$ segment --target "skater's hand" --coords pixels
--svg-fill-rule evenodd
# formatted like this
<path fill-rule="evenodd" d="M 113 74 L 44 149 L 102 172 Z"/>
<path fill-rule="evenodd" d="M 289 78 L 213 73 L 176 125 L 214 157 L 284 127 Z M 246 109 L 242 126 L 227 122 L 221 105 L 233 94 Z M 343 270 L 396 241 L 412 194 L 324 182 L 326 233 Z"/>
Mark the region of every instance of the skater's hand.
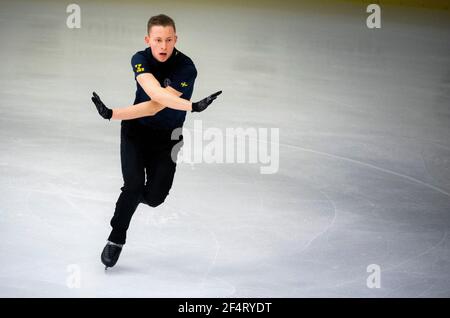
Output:
<path fill-rule="evenodd" d="M 93 93 L 93 97 L 91 97 L 91 99 L 95 105 L 99 114 L 105 119 L 106 119 L 110 120 L 112 116 L 113 112 L 112 110 L 105 106 L 98 95 L 94 92 Z"/>
<path fill-rule="evenodd" d="M 221 91 L 219 91 L 197 102 L 193 102 L 192 104 L 192 108 L 191 112 L 200 112 L 206 109 L 217 97 L 219 95 L 223 92 Z"/>

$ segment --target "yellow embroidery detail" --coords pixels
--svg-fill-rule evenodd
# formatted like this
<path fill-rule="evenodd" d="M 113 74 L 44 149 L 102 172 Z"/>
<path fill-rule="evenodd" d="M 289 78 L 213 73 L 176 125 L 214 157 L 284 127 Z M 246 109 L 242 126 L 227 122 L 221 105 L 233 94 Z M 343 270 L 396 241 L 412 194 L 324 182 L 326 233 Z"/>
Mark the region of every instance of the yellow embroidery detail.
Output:
<path fill-rule="evenodd" d="M 189 85 L 185 82 L 182 82 L 181 85 L 182 87 L 186 87 Z"/>
<path fill-rule="evenodd" d="M 136 64 L 135 67 L 137 73 L 138 71 L 138 73 L 143 71 L 146 69 L 142 68 L 142 64 Z"/>

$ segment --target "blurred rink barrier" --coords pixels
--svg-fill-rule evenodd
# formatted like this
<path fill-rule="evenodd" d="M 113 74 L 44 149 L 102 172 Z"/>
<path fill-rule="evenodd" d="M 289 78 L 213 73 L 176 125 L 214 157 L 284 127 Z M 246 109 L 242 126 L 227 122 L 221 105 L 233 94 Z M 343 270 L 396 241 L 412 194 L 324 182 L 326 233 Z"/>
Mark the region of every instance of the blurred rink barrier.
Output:
<path fill-rule="evenodd" d="M 450 11 L 450 0 L 336 0 L 339 1 L 343 1 L 348 2 L 359 3 L 367 5 L 371 4 L 388 5 L 399 6 L 410 7 L 414 7 Z"/>
<path fill-rule="evenodd" d="M 243 2 L 239 0 L 230 0 L 226 2 L 227 5 L 242 6 L 263 7 L 267 6 L 292 7 L 304 7 L 305 5 L 318 6 L 324 6 L 342 3 L 349 3 L 365 5 L 366 6 L 370 4 L 377 4 L 381 6 L 413 7 L 439 10 L 446 11 L 450 11 L 450 0 L 313 0 L 282 0 L 278 1 L 272 0 L 252 0 Z M 206 2 L 203 0 L 198 1 L 189 1 L 193 3 L 199 3 Z"/>

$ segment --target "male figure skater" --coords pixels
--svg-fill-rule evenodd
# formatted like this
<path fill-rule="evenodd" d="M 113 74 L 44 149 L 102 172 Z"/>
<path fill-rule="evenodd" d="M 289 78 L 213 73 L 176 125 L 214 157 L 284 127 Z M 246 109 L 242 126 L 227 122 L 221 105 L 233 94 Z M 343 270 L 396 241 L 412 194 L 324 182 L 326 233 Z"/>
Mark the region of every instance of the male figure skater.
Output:
<path fill-rule="evenodd" d="M 105 106 L 98 95 L 94 91 L 92 99 L 100 115 L 106 119 L 121 119 L 121 161 L 124 184 L 116 204 L 115 211 L 110 223 L 112 230 L 101 255 L 101 260 L 106 268 L 115 266 L 126 240 L 126 235 L 132 216 L 140 202 L 155 208 L 163 203 L 171 188 L 177 164 L 172 159 L 171 154 L 172 148 L 180 141 L 171 139 L 172 130 L 182 127 L 186 116 L 186 111 L 200 112 L 206 109 L 221 92 L 217 92 L 197 102 L 190 101 L 197 72 L 194 64 L 190 58 L 175 48 L 177 40 L 176 30 L 174 21 L 166 15 L 152 16 L 148 22 L 145 41 L 149 47 L 134 54 L 131 60 L 137 84 L 136 97 L 133 106 L 111 109 Z"/>

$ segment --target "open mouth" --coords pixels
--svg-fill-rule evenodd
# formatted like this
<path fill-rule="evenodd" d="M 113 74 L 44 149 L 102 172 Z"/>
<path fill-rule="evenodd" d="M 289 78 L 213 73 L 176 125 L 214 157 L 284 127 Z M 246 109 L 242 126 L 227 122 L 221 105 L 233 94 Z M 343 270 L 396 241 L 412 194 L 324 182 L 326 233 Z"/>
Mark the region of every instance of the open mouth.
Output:
<path fill-rule="evenodd" d="M 167 53 L 160 53 L 158 54 L 162 57 L 166 57 L 167 55 Z"/>

